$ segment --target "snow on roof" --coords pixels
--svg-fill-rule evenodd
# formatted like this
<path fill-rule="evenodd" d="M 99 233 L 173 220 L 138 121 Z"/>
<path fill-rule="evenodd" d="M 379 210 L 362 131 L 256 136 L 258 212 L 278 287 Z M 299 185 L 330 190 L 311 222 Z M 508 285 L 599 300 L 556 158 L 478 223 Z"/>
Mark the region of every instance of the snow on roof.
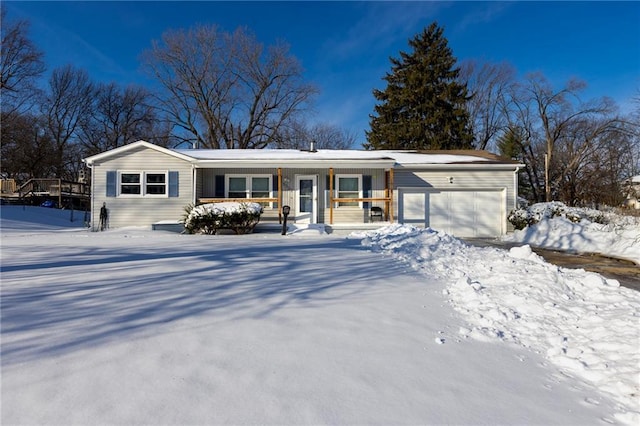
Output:
<path fill-rule="evenodd" d="M 451 154 L 433 153 L 422 153 L 406 151 L 387 151 L 389 156 L 395 159 L 398 164 L 408 165 L 423 164 L 448 164 L 457 163 L 488 162 L 488 159 L 472 155 Z"/>
<path fill-rule="evenodd" d="M 392 160 L 393 158 L 383 155 L 378 151 L 338 150 L 319 150 L 314 152 L 298 150 L 284 149 L 177 149 L 173 151 L 186 155 L 199 160 L 277 160 L 308 160 L 312 161 L 323 160 Z"/>
<path fill-rule="evenodd" d="M 318 164 L 332 161 L 345 163 L 352 162 L 370 166 L 374 163 L 379 166 L 390 167 L 396 165 L 413 167 L 433 165 L 464 164 L 469 164 L 521 166 L 515 161 L 507 160 L 487 151 L 469 150 L 412 151 L 406 150 L 318 150 L 314 151 L 287 149 L 167 149 L 142 140 L 83 159 L 86 163 L 92 165 L 95 161 L 107 159 L 113 155 L 120 154 L 142 147 L 156 150 L 182 159 L 187 161 L 208 163 L 217 162 L 229 166 L 233 163 L 248 164 L 256 162 L 271 163 L 287 162 L 291 165 L 295 164 L 300 165 Z"/>
<path fill-rule="evenodd" d="M 314 151 L 283 149 L 232 149 L 228 150 L 222 149 L 218 150 L 208 149 L 175 149 L 177 153 L 188 156 L 198 160 L 243 161 L 258 160 L 271 160 L 314 161 L 330 160 L 359 161 L 390 160 L 402 165 L 437 164 L 480 163 L 511 163 L 494 155 L 481 151 L 452 151 L 448 153 L 441 151 L 428 152 L 389 150 L 320 150 Z"/>

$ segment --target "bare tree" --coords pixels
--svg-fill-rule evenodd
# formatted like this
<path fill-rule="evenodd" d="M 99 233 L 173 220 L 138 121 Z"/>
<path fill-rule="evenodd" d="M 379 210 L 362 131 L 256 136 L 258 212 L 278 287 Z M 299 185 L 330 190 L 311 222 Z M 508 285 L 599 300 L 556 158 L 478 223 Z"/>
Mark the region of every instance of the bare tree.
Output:
<path fill-rule="evenodd" d="M 123 88 L 114 83 L 99 85 L 96 90 L 95 100 L 91 112 L 82 118 L 79 128 L 81 142 L 85 149 L 85 155 L 91 155 L 121 146 L 142 139 L 150 141 L 155 137 L 155 127 L 159 124 L 153 107 L 150 103 L 151 96 L 147 90 L 141 87 L 133 86 Z"/>
<path fill-rule="evenodd" d="M 310 149 L 312 141 L 316 149 L 348 149 L 353 147 L 356 139 L 354 135 L 336 126 L 324 123 L 319 123 L 310 127 L 301 122 L 294 122 L 283 128 L 274 142 L 269 147 L 284 149 L 299 149 L 303 150 Z"/>
<path fill-rule="evenodd" d="M 72 145 L 78 142 L 77 138 L 80 123 L 85 120 L 92 108 L 95 91 L 94 85 L 90 80 L 86 72 L 68 65 L 54 70 L 49 82 L 49 92 L 42 106 L 43 113 L 47 121 L 47 131 L 53 141 L 54 150 L 53 155 L 56 164 L 55 173 L 57 177 L 73 179 L 74 177 L 71 172 L 73 163 L 78 163 L 79 159 L 73 153 Z"/>
<path fill-rule="evenodd" d="M 604 98 L 584 102 L 578 96 L 586 84 L 573 80 L 559 90 L 555 90 L 541 74 L 528 75 L 525 81 L 510 89 L 507 107 L 508 129 L 519 137 L 513 140 L 520 144 L 519 151 L 526 166 L 525 171 L 528 188 L 523 193 L 530 192 L 533 201 L 549 201 L 557 199 L 572 205 L 588 203 L 612 202 L 616 197 L 607 198 L 598 192 L 614 191 L 620 176 L 619 160 L 623 158 L 622 152 L 628 152 L 630 132 L 628 124 L 617 113 L 617 107 L 610 99 Z"/>
<path fill-rule="evenodd" d="M 9 22 L 6 17 L 6 12 L 3 8 L 0 12 L 1 20 L 0 71 L 0 89 L 2 97 L 2 109 L 5 113 L 9 113 L 32 105 L 37 91 L 35 81 L 45 72 L 45 66 L 43 60 L 43 54 L 27 36 L 29 22 L 22 21 Z"/>
<path fill-rule="evenodd" d="M 515 83 L 515 69 L 508 63 L 495 64 L 486 62 L 480 64 L 474 61 L 466 61 L 461 66 L 459 78 L 467 85 L 470 95 L 467 105 L 467 109 L 470 115 L 470 120 L 474 137 L 474 146 L 478 149 L 483 150 L 496 147 L 497 139 L 501 131 L 505 130 L 508 121 L 505 106 L 508 92 Z"/>
<path fill-rule="evenodd" d="M 5 120 L 6 113 L 2 111 L 2 132 L 0 132 L 1 142 L 2 170 L 2 176 L 15 179 L 19 182 L 23 182 L 33 177 L 54 177 L 51 154 L 53 146 L 51 139 L 45 130 L 45 124 L 41 118 L 28 112 L 22 113 L 12 112 L 12 120 Z"/>
<path fill-rule="evenodd" d="M 242 28 L 227 34 L 214 26 L 198 26 L 188 30 L 172 30 L 164 33 L 161 42 L 154 41 L 151 48 L 143 53 L 142 60 L 147 69 L 157 78 L 167 92 L 160 100 L 164 110 L 176 127 L 176 135 L 186 142 L 194 143 L 203 148 L 263 148 L 274 142 L 283 125 L 302 111 L 315 93 L 316 89 L 302 80 L 302 69 L 298 61 L 288 53 L 288 46 L 280 43 L 266 49 Z"/>
<path fill-rule="evenodd" d="M 621 186 L 624 169 L 628 166 L 627 157 L 630 148 L 628 135 L 625 129 L 624 123 L 617 115 L 603 115 L 599 117 L 590 117 L 586 116 L 575 120 L 568 128 L 563 143 L 557 146 L 556 163 L 561 164 L 553 173 L 554 179 L 552 183 L 557 197 L 561 200 L 571 205 L 603 204 L 616 205 L 620 203 L 622 195 Z"/>
<path fill-rule="evenodd" d="M 551 201 L 554 194 L 554 187 L 562 178 L 562 170 L 568 166 L 562 163 L 560 158 L 556 161 L 555 155 L 562 144 L 569 144 L 572 139 L 572 132 L 578 122 L 587 122 L 610 116 L 614 107 L 607 99 L 585 102 L 580 101 L 579 94 L 586 85 L 582 81 L 572 80 L 559 90 L 554 90 L 548 81 L 540 74 L 530 74 L 517 90 L 511 92 L 510 114 L 515 116 L 515 120 L 522 128 L 526 129 L 527 141 L 527 151 L 531 156 L 529 166 L 535 169 L 535 180 L 531 180 L 532 184 L 537 186 L 540 181 L 540 169 L 544 169 L 544 200 Z"/>

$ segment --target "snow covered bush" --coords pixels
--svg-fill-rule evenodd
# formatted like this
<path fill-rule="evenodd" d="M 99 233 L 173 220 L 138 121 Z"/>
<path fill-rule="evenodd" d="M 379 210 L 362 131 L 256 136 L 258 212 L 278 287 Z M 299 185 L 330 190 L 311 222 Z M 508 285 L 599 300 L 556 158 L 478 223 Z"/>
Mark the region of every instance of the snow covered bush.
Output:
<path fill-rule="evenodd" d="M 238 234 L 244 234 L 251 233 L 260 220 L 260 216 L 263 212 L 263 208 L 260 204 L 256 203 L 220 202 L 222 203 L 212 203 L 197 205 L 198 206 L 188 205 L 185 209 L 185 214 L 183 218 L 184 226 L 188 233 L 209 234 L 215 234 L 222 229 L 229 229 Z"/>
<path fill-rule="evenodd" d="M 525 227 L 533 225 L 545 219 L 550 219 L 556 217 L 563 217 L 574 223 L 578 223 L 585 218 L 591 222 L 603 224 L 607 223 L 606 215 L 602 212 L 598 210 L 587 208 L 579 208 L 569 207 L 560 202 L 550 202 L 548 203 L 537 203 L 525 208 L 519 208 L 511 211 L 508 217 L 509 222 L 518 230 L 524 229 Z"/>

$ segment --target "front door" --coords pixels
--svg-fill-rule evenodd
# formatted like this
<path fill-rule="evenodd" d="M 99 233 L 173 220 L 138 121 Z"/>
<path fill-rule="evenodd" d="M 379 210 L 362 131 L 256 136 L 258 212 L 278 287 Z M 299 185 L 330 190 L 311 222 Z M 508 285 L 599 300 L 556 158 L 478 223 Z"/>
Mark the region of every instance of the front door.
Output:
<path fill-rule="evenodd" d="M 300 175 L 296 177 L 296 223 L 306 223 L 310 224 L 317 223 L 317 213 L 318 209 L 317 204 L 317 176 L 302 176 Z"/>

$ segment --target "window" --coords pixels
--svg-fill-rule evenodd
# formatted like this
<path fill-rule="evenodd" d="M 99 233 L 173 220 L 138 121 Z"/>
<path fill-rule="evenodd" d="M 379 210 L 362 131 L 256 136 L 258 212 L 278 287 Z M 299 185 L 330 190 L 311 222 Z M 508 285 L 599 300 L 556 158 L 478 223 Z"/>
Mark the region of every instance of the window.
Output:
<path fill-rule="evenodd" d="M 141 182 L 140 173 L 120 173 L 120 194 L 124 194 L 139 195 L 142 193 L 141 188 Z"/>
<path fill-rule="evenodd" d="M 362 175 L 336 175 L 336 188 L 337 198 L 362 198 Z M 362 206 L 362 203 L 358 202 L 339 202 L 337 206 Z"/>
<path fill-rule="evenodd" d="M 148 173 L 144 175 L 146 177 L 145 181 L 146 183 L 145 187 L 146 189 L 145 194 L 154 195 L 164 195 L 167 193 L 166 188 L 166 173 Z"/>
<path fill-rule="evenodd" d="M 229 177 L 228 182 L 229 180 L 228 187 L 228 193 L 227 198 L 248 198 L 247 189 L 247 177 Z"/>
<path fill-rule="evenodd" d="M 272 198 L 272 175 L 227 175 L 227 191 L 226 198 Z M 266 207 L 269 203 L 259 203 Z"/>
<path fill-rule="evenodd" d="M 118 194 L 122 196 L 167 196 L 167 172 L 160 172 L 154 171 L 150 172 L 128 171 L 119 172 L 119 190 Z"/>

